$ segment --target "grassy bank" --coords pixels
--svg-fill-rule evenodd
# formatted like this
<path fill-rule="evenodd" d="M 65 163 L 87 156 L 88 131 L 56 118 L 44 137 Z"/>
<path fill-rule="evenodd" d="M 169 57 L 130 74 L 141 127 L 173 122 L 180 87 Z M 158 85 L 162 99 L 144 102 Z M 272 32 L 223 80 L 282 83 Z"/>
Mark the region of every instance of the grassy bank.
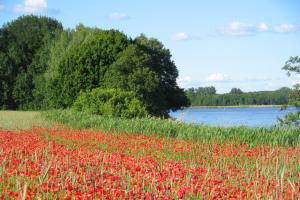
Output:
<path fill-rule="evenodd" d="M 62 123 L 74 128 L 85 129 L 90 129 L 114 132 L 142 133 L 146 135 L 157 135 L 161 137 L 167 137 L 207 142 L 218 141 L 220 142 L 233 141 L 252 146 L 255 146 L 261 144 L 287 146 L 300 146 L 300 128 L 259 128 L 237 127 L 226 128 L 220 127 L 213 127 L 204 125 L 190 124 L 183 123 L 171 120 L 152 119 L 131 119 L 133 120 L 126 119 L 106 118 L 99 116 L 76 112 L 68 110 L 55 110 L 51 111 L 43 112 L 41 116 L 54 122 Z"/>
<path fill-rule="evenodd" d="M 25 111 L 0 111 L 0 129 L 9 130 L 21 130 L 30 129 L 34 126 L 36 126 L 51 127 L 52 125 L 49 121 L 41 118 L 40 119 L 39 112 Z"/>

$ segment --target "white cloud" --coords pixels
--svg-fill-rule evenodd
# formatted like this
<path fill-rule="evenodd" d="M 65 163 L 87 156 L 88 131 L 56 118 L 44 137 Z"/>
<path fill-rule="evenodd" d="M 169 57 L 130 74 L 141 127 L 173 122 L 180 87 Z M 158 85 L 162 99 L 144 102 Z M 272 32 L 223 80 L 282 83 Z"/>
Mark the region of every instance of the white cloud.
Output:
<path fill-rule="evenodd" d="M 47 5 L 47 0 L 24 0 L 23 4 L 19 4 L 14 7 L 14 11 L 17 12 L 30 13 L 34 13 L 41 12 L 47 10 L 48 4 Z"/>
<path fill-rule="evenodd" d="M 272 29 L 276 32 L 281 33 L 294 32 L 300 30 L 300 25 L 292 24 L 281 24 L 276 26 Z"/>
<path fill-rule="evenodd" d="M 229 80 L 228 75 L 227 75 L 220 73 L 214 73 L 216 74 L 212 74 L 207 77 L 207 81 L 210 81 L 214 82 L 214 81 L 216 82 Z"/>
<path fill-rule="evenodd" d="M 255 25 L 244 23 L 236 21 L 235 21 L 233 22 L 232 22 L 224 28 L 222 30 L 223 33 L 228 35 L 239 36 L 250 35 L 256 33 L 258 29 Z"/>
<path fill-rule="evenodd" d="M 272 32 L 283 33 L 294 32 L 300 30 L 300 25 L 292 24 L 281 24 L 274 26 L 270 27 L 270 26 L 264 23 L 261 23 L 257 25 L 246 23 L 241 22 L 237 21 L 233 21 L 235 22 L 232 22 L 224 28 L 221 29 L 221 32 L 226 35 L 239 36 L 246 36 L 255 34 L 261 32 Z"/>
<path fill-rule="evenodd" d="M 263 23 L 259 24 L 257 27 L 258 31 L 263 32 L 265 32 L 269 30 L 269 26 L 267 24 Z"/>
<path fill-rule="evenodd" d="M 113 20 L 122 20 L 130 18 L 129 17 L 129 15 L 125 13 L 120 13 L 117 12 L 110 14 L 109 18 Z"/>
<path fill-rule="evenodd" d="M 4 10 L 5 8 L 5 6 L 1 4 L 0 5 L 0 12 Z"/>
<path fill-rule="evenodd" d="M 179 32 L 181 33 L 177 33 L 171 38 L 175 41 L 184 41 L 189 39 L 189 35 L 188 34 L 184 32 Z"/>

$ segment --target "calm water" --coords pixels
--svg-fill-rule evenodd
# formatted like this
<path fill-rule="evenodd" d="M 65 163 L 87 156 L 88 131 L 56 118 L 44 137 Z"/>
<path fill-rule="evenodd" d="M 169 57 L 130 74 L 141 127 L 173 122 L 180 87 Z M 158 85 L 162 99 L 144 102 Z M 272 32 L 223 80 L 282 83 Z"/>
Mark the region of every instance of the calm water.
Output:
<path fill-rule="evenodd" d="M 279 107 L 260 107 L 258 108 L 189 108 L 182 110 L 170 113 L 171 116 L 179 120 L 186 122 L 198 123 L 202 123 L 211 125 L 224 126 L 238 126 L 242 125 L 254 127 L 259 127 L 263 126 L 267 127 L 273 125 L 277 123 L 277 117 L 283 118 L 287 113 L 296 111 L 297 109 L 294 107 L 290 107 L 286 110 L 281 111 Z"/>

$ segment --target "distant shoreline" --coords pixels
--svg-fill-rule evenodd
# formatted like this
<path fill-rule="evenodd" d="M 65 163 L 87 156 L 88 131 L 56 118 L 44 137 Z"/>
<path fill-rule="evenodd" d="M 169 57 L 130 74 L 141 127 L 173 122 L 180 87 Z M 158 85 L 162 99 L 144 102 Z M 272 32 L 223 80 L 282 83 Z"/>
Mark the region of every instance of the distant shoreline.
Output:
<path fill-rule="evenodd" d="M 185 107 L 188 108 L 266 108 L 264 107 L 270 108 L 275 107 L 273 108 L 278 107 L 284 106 L 282 105 L 235 105 L 233 106 L 195 106 Z"/>

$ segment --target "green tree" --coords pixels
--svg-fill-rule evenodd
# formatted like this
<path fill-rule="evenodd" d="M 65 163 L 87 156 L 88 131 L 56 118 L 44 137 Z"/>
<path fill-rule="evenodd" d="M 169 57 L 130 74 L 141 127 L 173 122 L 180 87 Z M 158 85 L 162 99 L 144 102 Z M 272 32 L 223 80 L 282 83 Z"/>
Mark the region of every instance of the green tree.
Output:
<path fill-rule="evenodd" d="M 104 86 L 110 88 L 120 88 L 127 91 L 133 91 L 136 96 L 146 105 L 148 111 L 153 115 L 159 115 L 162 110 L 157 105 L 160 101 L 162 105 L 166 103 L 163 98 L 164 97 L 162 89 L 159 86 L 159 75 L 151 69 L 151 56 L 149 55 L 136 45 L 132 44 L 127 47 L 120 55 L 119 59 L 113 64 L 107 72 L 105 76 L 104 82 Z"/>
<path fill-rule="evenodd" d="M 176 80 L 178 73 L 177 69 L 171 58 L 170 52 L 160 42 L 155 39 L 149 39 L 142 35 L 134 40 L 128 39 L 126 35 L 116 30 L 104 30 L 88 28 L 80 25 L 74 30 L 67 30 L 60 33 L 52 44 L 46 45 L 39 58 L 36 66 L 45 65 L 47 69 L 44 74 L 35 78 L 36 87 L 34 91 L 34 95 L 36 102 L 43 102 L 41 107 L 60 108 L 66 108 L 72 106 L 80 92 L 88 91 L 95 88 L 115 88 L 133 92 L 136 97 L 145 105 L 148 113 L 155 116 L 167 116 L 170 110 L 175 110 L 188 105 L 188 100 L 183 90 L 177 86 Z M 43 58 L 48 55 L 48 60 Z"/>
<path fill-rule="evenodd" d="M 216 90 L 215 87 L 211 86 L 207 86 L 209 87 L 199 87 L 194 91 L 199 95 L 212 95 L 216 94 Z"/>
<path fill-rule="evenodd" d="M 298 56 L 294 56 L 296 57 L 290 57 L 290 59 L 286 62 L 284 67 L 283 68 L 284 71 L 285 69 L 290 77 L 291 73 L 300 74 L 300 57 Z M 297 84 L 290 90 L 289 94 L 289 98 L 288 100 L 289 105 L 294 105 L 292 106 L 300 107 L 300 85 L 298 84 Z M 300 123 L 300 111 L 296 111 L 298 112 L 290 113 L 284 118 L 286 119 L 279 119 L 282 125 L 299 125 Z"/>
<path fill-rule="evenodd" d="M 45 90 L 45 101 L 49 103 L 50 107 L 63 108 L 70 107 L 74 102 L 79 92 L 88 90 L 102 86 L 104 76 L 110 65 L 114 63 L 120 53 L 125 49 L 128 44 L 128 39 L 123 33 L 113 30 L 103 31 L 105 30 L 87 28 L 82 25 L 77 27 L 76 31 L 63 33 L 58 40 L 50 50 L 49 67 L 44 76 L 46 81 Z"/>
<path fill-rule="evenodd" d="M 176 110 L 191 105 L 185 94 L 183 89 L 178 86 L 176 80 L 178 76 L 178 72 L 177 68 L 175 64 L 171 59 L 171 55 L 170 51 L 163 46 L 163 44 L 156 39 L 148 38 L 142 35 L 133 40 L 138 45 L 147 53 L 151 56 L 151 62 L 150 67 L 159 77 L 159 87 L 162 92 L 162 102 L 154 102 L 154 114 L 160 116 L 164 115 L 167 116 L 170 110 Z M 159 96 L 161 93 L 158 93 Z"/>
<path fill-rule="evenodd" d="M 241 89 L 237 88 L 232 88 L 230 92 L 230 94 L 242 94 L 243 93 Z"/>
<path fill-rule="evenodd" d="M 36 54 L 40 49 L 42 47 L 54 37 L 57 31 L 62 29 L 62 25 L 57 20 L 46 17 L 39 17 L 30 15 L 28 16 L 22 16 L 15 20 L 2 26 L 0 30 L 0 94 L 1 98 L 0 103 L 2 108 L 14 109 L 19 108 L 27 108 L 33 97 L 32 93 L 34 85 L 33 80 L 36 74 L 29 68 L 34 59 Z"/>
<path fill-rule="evenodd" d="M 146 107 L 148 112 L 152 115 L 157 116 L 168 116 L 169 111 L 179 109 L 190 104 L 183 90 L 177 86 L 176 80 L 178 73 L 177 69 L 173 61 L 171 61 L 171 56 L 169 50 L 165 49 L 163 45 L 156 39 L 148 39 L 143 34 L 134 40 L 132 44 L 127 47 L 120 55 L 119 59 L 112 65 L 105 76 L 105 86 L 108 87 L 119 88 L 130 91 L 133 91 Z"/>

